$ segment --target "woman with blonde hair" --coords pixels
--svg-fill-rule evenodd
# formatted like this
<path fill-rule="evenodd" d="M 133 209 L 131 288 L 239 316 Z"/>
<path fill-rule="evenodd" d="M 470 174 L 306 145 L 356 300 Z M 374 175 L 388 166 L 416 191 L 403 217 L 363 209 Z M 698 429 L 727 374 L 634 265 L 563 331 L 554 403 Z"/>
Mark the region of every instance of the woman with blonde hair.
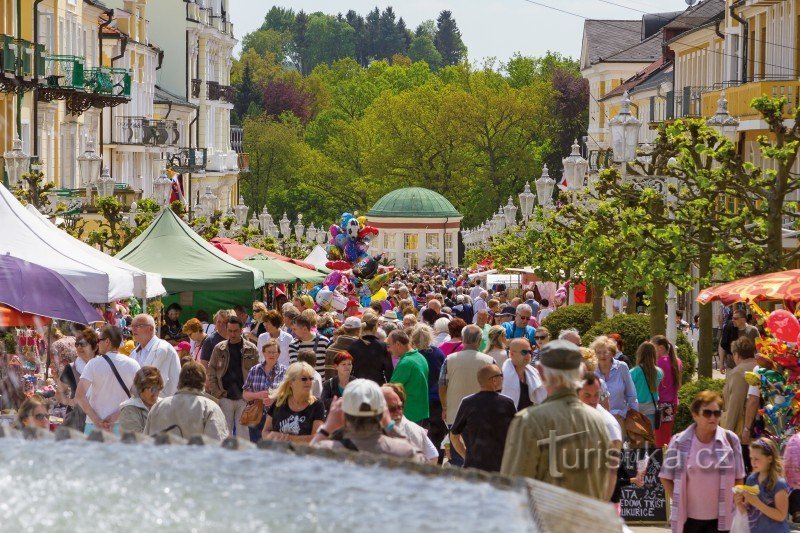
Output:
<path fill-rule="evenodd" d="M 311 365 L 301 362 L 297 362 L 290 365 L 287 370 L 283 381 L 275 392 L 270 394 L 272 402 L 268 409 L 262 436 L 263 439 L 308 443 L 325 420 L 325 410 L 321 401 L 314 397 L 311 391 L 313 384 L 315 370 Z"/>
<path fill-rule="evenodd" d="M 498 366 L 502 368 L 503 364 L 508 358 L 508 352 L 506 348 L 507 342 L 505 328 L 498 325 L 490 327 L 488 334 L 488 342 L 485 353 L 493 358 Z"/>
<path fill-rule="evenodd" d="M 267 311 L 266 305 L 260 301 L 254 301 L 252 305 L 252 310 L 253 324 L 247 336 L 248 340 L 254 343 L 258 343 L 258 336 L 266 332 L 265 319 Z"/>
<path fill-rule="evenodd" d="M 588 346 L 596 353 L 598 365 L 595 374 L 604 381 L 609 393 L 609 411 L 620 421 L 624 420 L 629 410 L 638 410 L 639 406 L 635 387 L 626 364 L 614 358 L 617 350 L 617 344 L 607 336 L 599 336 Z"/>

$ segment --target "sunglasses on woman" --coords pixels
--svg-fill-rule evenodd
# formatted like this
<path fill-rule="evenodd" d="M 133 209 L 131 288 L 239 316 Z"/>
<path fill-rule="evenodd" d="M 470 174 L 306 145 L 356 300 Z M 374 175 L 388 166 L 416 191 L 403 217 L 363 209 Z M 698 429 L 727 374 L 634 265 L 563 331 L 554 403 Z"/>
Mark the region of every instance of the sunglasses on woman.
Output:
<path fill-rule="evenodd" d="M 48 415 L 46 414 L 39 413 L 32 415 L 37 421 L 41 421 L 47 419 L 48 417 Z"/>
<path fill-rule="evenodd" d="M 90 344 L 86 341 L 84 340 L 80 340 L 75 342 L 75 346 L 78 347 L 87 346 Z"/>
<path fill-rule="evenodd" d="M 706 418 L 711 418 L 712 416 L 716 418 L 720 418 L 722 415 L 722 411 L 720 410 L 703 409 L 701 412 L 702 416 Z"/>
<path fill-rule="evenodd" d="M 304 382 L 313 381 L 313 378 L 311 377 L 305 376 L 303 377 L 297 378 L 299 381 Z"/>

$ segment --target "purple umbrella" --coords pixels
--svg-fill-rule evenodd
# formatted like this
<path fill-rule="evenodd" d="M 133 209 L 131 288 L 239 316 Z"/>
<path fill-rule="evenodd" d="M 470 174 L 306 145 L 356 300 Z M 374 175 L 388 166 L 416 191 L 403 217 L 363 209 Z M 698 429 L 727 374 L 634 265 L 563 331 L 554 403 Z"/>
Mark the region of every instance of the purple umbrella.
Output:
<path fill-rule="evenodd" d="M 26 313 L 83 324 L 89 324 L 102 321 L 100 314 L 90 303 L 86 301 L 70 283 L 58 273 L 42 266 L 6 254 L 0 256 L 0 303 Z"/>

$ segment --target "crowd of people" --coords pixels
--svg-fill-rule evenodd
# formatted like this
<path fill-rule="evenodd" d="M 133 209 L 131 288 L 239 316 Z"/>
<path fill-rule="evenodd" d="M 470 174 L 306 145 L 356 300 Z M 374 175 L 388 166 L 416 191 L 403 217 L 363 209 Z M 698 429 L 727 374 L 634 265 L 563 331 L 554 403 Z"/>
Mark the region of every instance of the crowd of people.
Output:
<path fill-rule="evenodd" d="M 64 425 L 88 433 L 98 429 L 117 433 L 172 434 L 185 438 L 200 435 L 219 441 L 229 436 L 385 454 L 416 461 L 531 477 L 601 500 L 619 503 L 621 486 L 632 482 L 620 466 L 619 450 L 646 442 L 667 447 L 660 476 L 672 500 L 672 527 L 678 531 L 726 531 L 738 509 L 750 513 L 751 531 L 783 531 L 788 511 L 788 490 L 776 445 L 768 439 L 751 440 L 745 437 L 759 406 L 743 376 L 753 365 L 754 346 L 746 335 L 732 343 L 733 361 L 723 398 L 706 390 L 690 406 L 694 424 L 673 436 L 683 366 L 672 343 L 661 335 L 629 348 L 615 332 L 585 340 L 575 328 L 552 333 L 540 323 L 554 308 L 531 291 L 512 298 L 503 287 L 490 288 L 452 272 L 419 272 L 396 276 L 387 289 L 387 300 L 362 308 L 352 301 L 341 314 L 318 309 L 307 294 L 253 302 L 251 308 L 218 309 L 212 319 L 204 312 L 181 324 L 179 306 L 171 306 L 158 332 L 154 318 L 143 313 L 129 320 L 132 345 L 126 345 L 125 332 L 116 326 L 74 329 L 74 355 L 55 359 L 60 384 L 55 399 L 67 409 Z M 47 428 L 47 404 L 34 396 L 18 408 L 19 426 Z M 765 497 L 732 493 L 734 485 L 758 485 Z M 703 463 L 697 460 L 704 454 L 724 459 Z"/>

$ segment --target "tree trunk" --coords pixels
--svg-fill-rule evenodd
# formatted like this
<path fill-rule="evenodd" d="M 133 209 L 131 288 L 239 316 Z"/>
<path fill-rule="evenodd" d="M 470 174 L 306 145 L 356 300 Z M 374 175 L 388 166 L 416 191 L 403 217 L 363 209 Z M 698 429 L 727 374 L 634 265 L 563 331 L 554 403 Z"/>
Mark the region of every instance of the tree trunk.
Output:
<path fill-rule="evenodd" d="M 698 375 L 701 377 L 712 377 L 712 364 L 714 348 L 713 343 L 713 313 L 711 304 L 700 305 L 699 316 L 698 362 Z M 698 263 L 698 274 L 700 279 L 707 279 L 711 266 L 711 250 L 705 250 L 700 253 Z M 711 240 L 704 237 L 702 242 L 708 242 Z M 725 364 L 721 360 L 719 364 Z"/>
<path fill-rule="evenodd" d="M 635 288 L 628 291 L 627 302 L 625 313 L 631 315 L 636 314 L 636 297 L 638 290 Z"/>
<path fill-rule="evenodd" d="M 665 335 L 666 331 L 666 318 L 665 314 L 666 296 L 666 285 L 662 282 L 658 282 L 653 284 L 650 309 L 650 332 L 651 336 L 660 335 Z"/>
<path fill-rule="evenodd" d="M 592 316 L 592 323 L 594 324 L 600 322 L 604 317 L 604 292 L 602 288 L 593 284 L 591 288 Z"/>

